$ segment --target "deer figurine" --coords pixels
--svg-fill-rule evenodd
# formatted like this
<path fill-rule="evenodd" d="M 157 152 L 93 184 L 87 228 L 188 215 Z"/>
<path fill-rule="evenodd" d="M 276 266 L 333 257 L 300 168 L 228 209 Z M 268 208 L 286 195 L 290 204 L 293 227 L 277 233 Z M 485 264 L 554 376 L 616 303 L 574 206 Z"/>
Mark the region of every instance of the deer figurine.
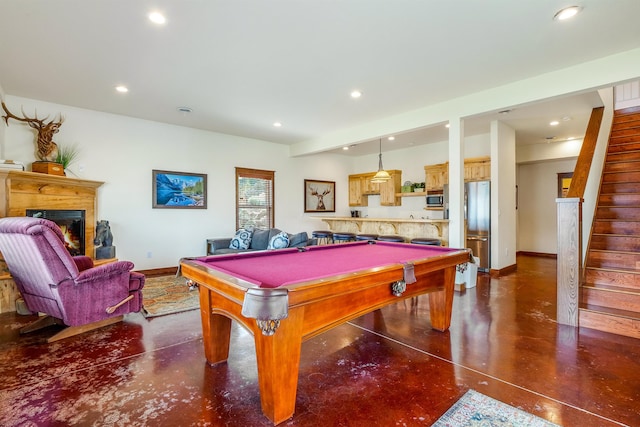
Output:
<path fill-rule="evenodd" d="M 322 193 L 318 193 L 317 189 L 310 185 L 309 188 L 311 191 L 311 195 L 316 196 L 318 200 L 316 210 L 326 210 L 326 208 L 323 200 L 324 196 L 325 196 L 331 192 L 330 188 L 327 187 Z"/>
<path fill-rule="evenodd" d="M 2 117 L 7 125 L 10 118 L 19 121 L 27 123 L 32 128 L 38 132 L 37 139 L 37 148 L 36 155 L 39 160 L 55 162 L 58 155 L 58 146 L 52 139 L 54 134 L 58 132 L 61 125 L 64 121 L 64 118 L 61 114 L 57 120 L 52 120 L 45 124 L 48 116 L 43 119 L 38 119 L 37 112 L 33 118 L 28 117 L 22 109 L 23 117 L 19 117 L 11 113 L 6 106 L 4 102 L 1 103 L 2 108 L 6 114 Z"/>

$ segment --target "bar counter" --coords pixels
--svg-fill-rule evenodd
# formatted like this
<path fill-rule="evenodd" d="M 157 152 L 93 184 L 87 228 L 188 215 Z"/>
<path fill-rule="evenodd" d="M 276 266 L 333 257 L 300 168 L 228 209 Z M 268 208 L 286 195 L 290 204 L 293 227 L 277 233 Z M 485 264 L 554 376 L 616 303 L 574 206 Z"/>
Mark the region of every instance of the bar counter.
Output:
<path fill-rule="evenodd" d="M 437 238 L 441 240 L 443 246 L 448 246 L 448 219 L 429 219 L 379 218 L 331 217 L 316 217 L 328 224 L 331 232 L 373 233 L 380 235 L 386 235 L 391 234 L 403 236 L 407 242 L 414 238 L 419 237 Z"/>

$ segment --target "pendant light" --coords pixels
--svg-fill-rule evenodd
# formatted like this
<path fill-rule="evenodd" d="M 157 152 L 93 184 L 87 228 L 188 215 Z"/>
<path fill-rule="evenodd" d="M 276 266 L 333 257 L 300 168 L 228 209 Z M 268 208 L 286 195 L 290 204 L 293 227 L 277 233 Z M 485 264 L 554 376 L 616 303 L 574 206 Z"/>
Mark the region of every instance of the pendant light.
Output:
<path fill-rule="evenodd" d="M 381 143 L 381 138 L 380 140 L 379 166 L 378 171 L 372 179 L 371 182 L 374 183 L 382 183 L 387 181 L 391 179 L 391 177 L 388 172 L 386 172 L 383 168 L 382 160 Z"/>

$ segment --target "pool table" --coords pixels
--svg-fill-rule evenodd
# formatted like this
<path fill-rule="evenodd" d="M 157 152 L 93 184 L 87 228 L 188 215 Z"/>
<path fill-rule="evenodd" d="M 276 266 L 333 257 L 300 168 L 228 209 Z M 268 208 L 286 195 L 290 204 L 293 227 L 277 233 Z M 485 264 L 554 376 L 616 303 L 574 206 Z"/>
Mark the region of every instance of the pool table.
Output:
<path fill-rule="evenodd" d="M 263 412 L 275 425 L 294 415 L 301 347 L 303 341 L 349 320 L 403 299 L 429 293 L 431 327 L 442 332 L 450 327 L 456 266 L 470 261 L 470 250 L 400 243 L 362 241 L 358 242 L 204 257 L 183 259 L 180 264 L 182 275 L 198 284 L 205 356 L 211 365 L 228 359 L 231 325 L 232 320 L 239 322 L 253 334 L 255 342 L 261 403 Z"/>

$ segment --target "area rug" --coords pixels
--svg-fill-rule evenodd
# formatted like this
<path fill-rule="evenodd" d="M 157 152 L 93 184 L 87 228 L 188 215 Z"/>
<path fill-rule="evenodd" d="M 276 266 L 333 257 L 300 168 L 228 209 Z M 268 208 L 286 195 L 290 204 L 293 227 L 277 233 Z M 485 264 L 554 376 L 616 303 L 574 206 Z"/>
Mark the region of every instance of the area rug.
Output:
<path fill-rule="evenodd" d="M 147 277 L 142 291 L 143 295 L 143 305 L 142 314 L 146 317 L 153 317 L 176 313 L 195 309 L 199 308 L 199 293 L 197 289 L 189 290 L 185 277 L 176 277 L 172 275 L 170 276 Z"/>
<path fill-rule="evenodd" d="M 465 395 L 458 400 L 432 427 L 532 427 L 560 427 L 555 424 L 516 408 L 491 398 L 473 390 L 469 390 Z"/>

